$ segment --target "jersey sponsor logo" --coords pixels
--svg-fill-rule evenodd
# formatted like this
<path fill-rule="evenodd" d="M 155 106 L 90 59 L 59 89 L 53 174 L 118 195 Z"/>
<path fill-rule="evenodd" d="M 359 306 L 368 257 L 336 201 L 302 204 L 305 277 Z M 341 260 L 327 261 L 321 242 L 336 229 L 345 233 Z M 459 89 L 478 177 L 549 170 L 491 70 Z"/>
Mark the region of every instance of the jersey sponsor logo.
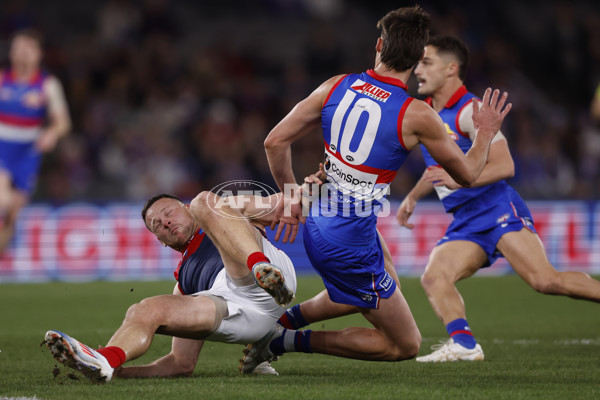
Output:
<path fill-rule="evenodd" d="M 384 278 L 380 281 L 379 286 L 386 291 L 390 290 L 393 280 L 391 276 L 386 272 Z"/>
<path fill-rule="evenodd" d="M 42 107 L 44 103 L 44 98 L 42 94 L 37 90 L 31 90 L 23 95 L 22 100 L 24 106 L 28 108 L 36 109 Z"/>
<path fill-rule="evenodd" d="M 509 214 L 507 213 L 503 215 L 497 219 L 497 223 L 500 224 L 508 220 L 509 218 Z"/>
<path fill-rule="evenodd" d="M 444 123 L 446 130 L 448 134 L 454 141 L 458 141 L 459 138 L 456 132 L 453 131 L 447 123 Z"/>
<path fill-rule="evenodd" d="M 386 102 L 389 97 L 390 97 L 391 93 L 379 87 L 369 83 L 363 81 L 358 79 L 351 85 L 351 89 L 352 89 L 358 92 L 374 99 L 382 102 Z"/>
<path fill-rule="evenodd" d="M 327 175 L 332 178 L 335 184 L 343 190 L 353 193 L 365 195 L 372 193 L 377 179 L 377 175 L 360 171 L 348 166 L 335 158 L 327 156 L 325 164 L 325 167 Z"/>

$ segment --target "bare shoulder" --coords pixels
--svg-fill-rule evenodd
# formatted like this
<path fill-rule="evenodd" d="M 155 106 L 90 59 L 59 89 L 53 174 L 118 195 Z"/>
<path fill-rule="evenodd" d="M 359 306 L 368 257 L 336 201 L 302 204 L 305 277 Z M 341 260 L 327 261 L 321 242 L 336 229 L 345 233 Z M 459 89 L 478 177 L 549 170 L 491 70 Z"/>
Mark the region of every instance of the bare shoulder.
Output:
<path fill-rule="evenodd" d="M 441 130 L 443 133 L 443 122 L 439 116 L 428 104 L 421 100 L 414 99 L 407 108 L 402 123 L 402 134 L 404 142 L 409 149 L 411 149 L 419 143 L 424 135 L 427 135 Z"/>
<path fill-rule="evenodd" d="M 325 100 L 335 85 L 339 83 L 343 77 L 344 77 L 348 74 L 341 74 L 332 77 L 322 83 L 312 94 L 318 96 L 321 100 L 321 104 L 323 104 Z"/>

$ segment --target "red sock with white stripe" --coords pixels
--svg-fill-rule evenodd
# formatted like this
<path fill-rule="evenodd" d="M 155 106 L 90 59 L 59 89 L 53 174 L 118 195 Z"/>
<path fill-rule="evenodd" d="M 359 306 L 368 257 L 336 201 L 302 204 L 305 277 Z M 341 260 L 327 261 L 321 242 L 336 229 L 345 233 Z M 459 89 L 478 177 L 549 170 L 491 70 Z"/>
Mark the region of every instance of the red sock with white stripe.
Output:
<path fill-rule="evenodd" d="M 468 323 L 465 319 L 459 318 L 449 323 L 446 327 L 448 333 L 455 343 L 457 343 L 468 349 L 473 349 L 477 343 L 472 333 Z"/>
<path fill-rule="evenodd" d="M 105 357 L 109 363 L 111 367 L 116 368 L 124 364 L 126 360 L 126 355 L 124 351 L 120 348 L 115 346 L 110 346 L 95 350 Z"/>

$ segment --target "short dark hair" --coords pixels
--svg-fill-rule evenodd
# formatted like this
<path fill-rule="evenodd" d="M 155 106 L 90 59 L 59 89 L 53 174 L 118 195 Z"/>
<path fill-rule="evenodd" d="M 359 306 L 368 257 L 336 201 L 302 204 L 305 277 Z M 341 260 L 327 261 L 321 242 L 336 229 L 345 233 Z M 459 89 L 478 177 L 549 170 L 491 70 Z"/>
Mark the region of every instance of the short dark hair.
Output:
<path fill-rule="evenodd" d="M 41 32 L 36 29 L 32 28 L 25 28 L 15 31 L 11 36 L 11 42 L 17 37 L 23 36 L 36 41 L 40 47 L 41 48 L 43 47 L 44 41 L 43 34 L 42 36 Z"/>
<path fill-rule="evenodd" d="M 463 81 L 465 80 L 467 67 L 469 62 L 469 51 L 466 45 L 458 38 L 451 36 L 436 36 L 429 39 L 428 45 L 435 47 L 439 53 L 451 54 L 457 58 L 459 69 L 458 76 Z"/>
<path fill-rule="evenodd" d="M 431 23 L 430 15 L 417 5 L 413 7 L 406 7 L 391 11 L 378 21 L 377 28 L 381 30 L 381 36 L 383 40 L 383 45 L 380 56 L 382 61 L 387 67 L 397 71 L 405 71 L 415 66 L 419 61 L 423 54 L 425 46 L 429 38 L 429 34 Z"/>
<path fill-rule="evenodd" d="M 176 196 L 170 194 L 162 193 L 157 195 L 156 195 L 147 200 L 141 212 L 142 217 L 145 225 L 146 223 L 145 219 L 148 209 L 156 202 L 164 198 L 168 198 L 176 200 L 182 203 L 184 202 L 181 199 Z"/>

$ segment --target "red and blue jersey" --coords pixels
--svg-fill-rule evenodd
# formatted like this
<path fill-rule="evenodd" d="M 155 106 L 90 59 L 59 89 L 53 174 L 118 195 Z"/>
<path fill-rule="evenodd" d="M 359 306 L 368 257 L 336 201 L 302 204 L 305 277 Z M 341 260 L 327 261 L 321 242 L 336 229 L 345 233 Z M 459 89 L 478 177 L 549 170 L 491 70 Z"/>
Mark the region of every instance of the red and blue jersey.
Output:
<path fill-rule="evenodd" d="M 182 254 L 182 258 L 174 274 L 181 292 L 188 295 L 207 290 L 211 288 L 218 274 L 224 267 L 222 259 L 215 245 L 201 228 L 189 242 L 187 247 Z"/>
<path fill-rule="evenodd" d="M 8 141 L 23 142 L 31 142 L 35 140 L 39 134 L 44 123 L 47 113 L 47 100 L 43 90 L 43 86 L 48 74 L 42 71 L 37 72 L 30 81 L 26 82 L 16 80 L 13 72 L 9 69 L 0 73 L 0 139 Z"/>
<path fill-rule="evenodd" d="M 475 136 L 475 131 L 468 113 L 472 113 L 473 100 L 477 96 L 467 91 L 466 86 L 461 86 L 452 96 L 439 114 L 446 128 L 447 132 L 463 152 L 467 153 L 471 147 Z M 495 189 L 502 189 L 506 186 L 506 182 L 502 180 L 488 185 L 478 187 L 466 188 L 462 188 L 451 190 L 444 186 L 436 186 L 435 189 L 447 212 L 452 212 L 458 207 L 471 200 L 480 196 L 486 192 Z M 440 167 L 438 163 L 433 159 L 425 147 L 421 144 L 422 153 L 427 167 Z M 469 124 L 471 128 L 467 132 L 463 125 Z M 424 101 L 431 105 L 431 99 L 429 98 Z M 466 124 L 459 121 L 468 120 Z"/>
<path fill-rule="evenodd" d="M 325 165 L 330 191 L 329 196 L 314 203 L 311 215 L 322 234 L 329 239 L 350 245 L 368 245 L 375 240 L 377 214 L 383 205 L 383 200 L 388 193 L 390 184 L 409 153 L 402 139 L 402 123 L 405 112 L 412 99 L 408 94 L 406 85 L 400 80 L 378 75 L 372 69 L 360 74 L 350 74 L 343 77 L 334 85 L 324 103 L 322 111 L 322 125 L 325 149 Z"/>

